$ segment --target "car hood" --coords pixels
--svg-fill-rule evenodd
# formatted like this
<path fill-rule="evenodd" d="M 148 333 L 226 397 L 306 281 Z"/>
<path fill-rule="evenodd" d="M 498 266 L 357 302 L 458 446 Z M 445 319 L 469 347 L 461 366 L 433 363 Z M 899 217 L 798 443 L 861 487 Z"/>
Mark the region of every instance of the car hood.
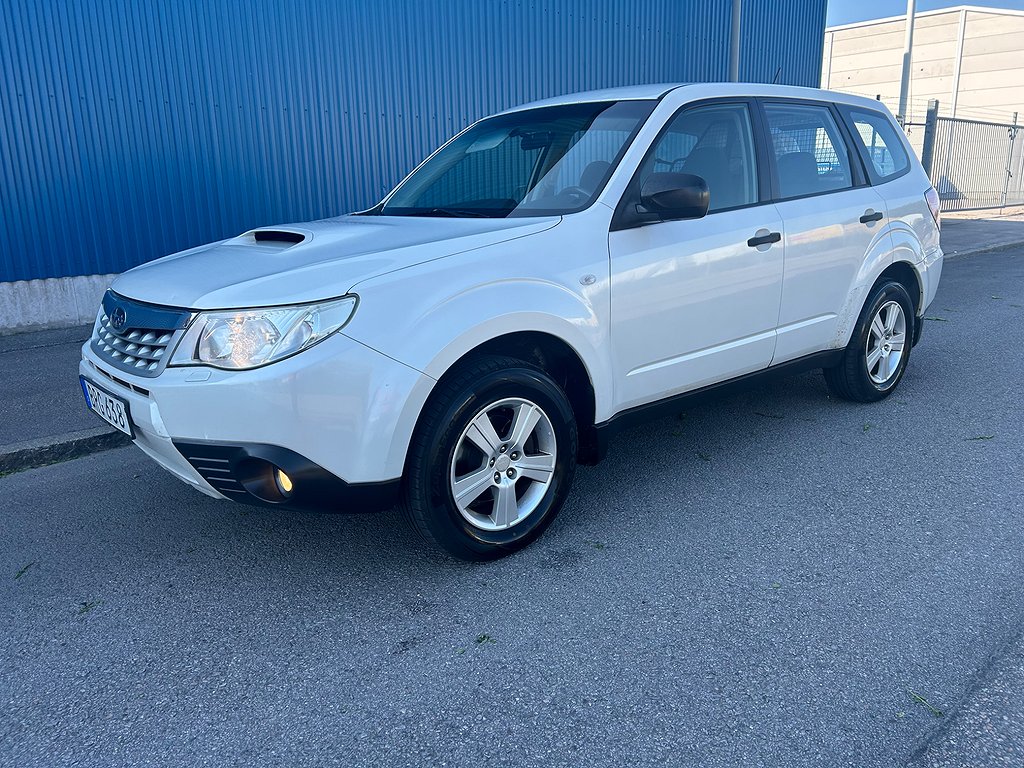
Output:
<path fill-rule="evenodd" d="M 193 309 L 229 309 L 315 301 L 344 295 L 363 280 L 420 263 L 534 234 L 556 226 L 560 218 L 470 219 L 347 215 L 319 221 L 250 231 L 238 237 L 206 245 L 143 264 L 117 277 L 111 287 L 117 294 L 143 302 Z"/>

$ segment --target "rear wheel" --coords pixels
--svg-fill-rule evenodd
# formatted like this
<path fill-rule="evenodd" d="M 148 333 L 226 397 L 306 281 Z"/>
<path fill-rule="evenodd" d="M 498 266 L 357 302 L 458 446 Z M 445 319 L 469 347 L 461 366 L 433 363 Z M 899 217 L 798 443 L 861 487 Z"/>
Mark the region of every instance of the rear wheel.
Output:
<path fill-rule="evenodd" d="M 840 398 L 860 402 L 871 402 L 885 398 L 894 391 L 905 372 L 912 346 L 915 320 L 913 304 L 904 286 L 896 281 L 887 281 L 876 287 L 864 307 L 840 363 L 834 367 L 824 369 L 825 380 L 831 392 Z"/>
<path fill-rule="evenodd" d="M 577 429 L 572 409 L 563 391 L 543 370 L 513 358 L 482 357 L 461 366 L 441 384 L 426 405 L 411 446 L 405 481 L 404 507 L 411 522 L 429 543 L 434 543 L 460 559 L 491 560 L 517 551 L 537 538 L 553 520 L 565 500 L 576 467 Z"/>

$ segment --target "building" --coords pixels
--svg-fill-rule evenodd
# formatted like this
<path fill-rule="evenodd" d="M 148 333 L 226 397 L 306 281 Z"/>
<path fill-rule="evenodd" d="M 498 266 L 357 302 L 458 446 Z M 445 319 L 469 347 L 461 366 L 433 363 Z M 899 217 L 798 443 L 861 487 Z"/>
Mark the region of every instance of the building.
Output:
<path fill-rule="evenodd" d="M 907 119 L 923 123 L 927 100 L 938 99 L 940 116 L 1010 122 L 1018 111 L 1024 119 L 1024 12 L 967 6 L 916 13 L 914 27 L 912 69 Z M 901 16 L 831 27 L 825 31 L 821 84 L 824 88 L 879 97 L 894 110 L 899 98 L 906 19 Z"/>
<path fill-rule="evenodd" d="M 110 276 L 141 262 L 263 225 L 327 217 L 371 205 L 444 139 L 479 117 L 519 103 L 568 92 L 628 84 L 727 79 L 734 0 L 264 0 L 244 3 L 231 0 L 111 0 L 101 3 L 38 0 L 0 4 L 0 77 L 5 105 L 0 112 L 0 330 L 90 322 Z M 742 0 L 740 79 L 815 86 L 820 72 L 826 0 Z"/>

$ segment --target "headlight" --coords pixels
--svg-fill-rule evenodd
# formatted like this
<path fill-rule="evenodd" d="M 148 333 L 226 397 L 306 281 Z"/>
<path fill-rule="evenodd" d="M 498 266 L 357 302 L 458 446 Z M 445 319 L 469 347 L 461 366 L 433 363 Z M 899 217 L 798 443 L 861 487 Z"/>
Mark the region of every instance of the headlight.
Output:
<path fill-rule="evenodd" d="M 271 363 L 294 354 L 315 344 L 344 326 L 353 314 L 357 301 L 356 296 L 347 296 L 340 299 L 314 304 L 229 311 L 200 312 L 181 339 L 170 361 L 171 366 L 202 364 L 225 369 L 250 369 Z"/>

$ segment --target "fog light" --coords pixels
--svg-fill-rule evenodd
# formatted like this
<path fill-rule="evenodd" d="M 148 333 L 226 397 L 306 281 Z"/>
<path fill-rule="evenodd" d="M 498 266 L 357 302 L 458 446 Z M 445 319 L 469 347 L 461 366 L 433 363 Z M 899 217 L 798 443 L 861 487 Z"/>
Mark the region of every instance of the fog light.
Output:
<path fill-rule="evenodd" d="M 293 489 L 293 483 L 290 477 L 282 470 L 277 468 L 274 473 L 275 481 L 280 492 L 285 496 L 289 496 Z"/>

